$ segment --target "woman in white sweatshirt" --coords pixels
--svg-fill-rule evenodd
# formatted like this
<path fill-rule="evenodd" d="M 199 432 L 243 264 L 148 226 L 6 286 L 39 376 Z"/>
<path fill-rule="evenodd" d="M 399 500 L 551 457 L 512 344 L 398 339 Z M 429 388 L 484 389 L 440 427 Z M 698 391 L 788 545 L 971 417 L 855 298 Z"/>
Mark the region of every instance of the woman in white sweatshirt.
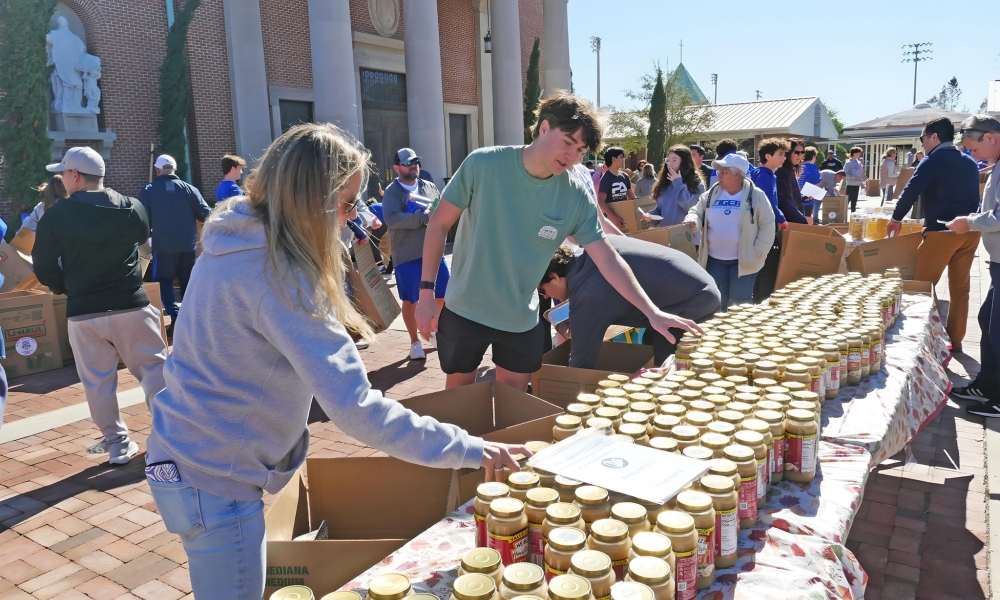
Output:
<path fill-rule="evenodd" d="M 881 206 L 887 202 L 891 202 L 894 194 L 894 187 L 897 180 L 896 160 L 897 152 L 895 148 L 889 148 L 882 156 L 880 167 L 880 186 L 882 190 L 882 197 Z"/>
<path fill-rule="evenodd" d="M 404 460 L 428 466 L 453 469 L 485 467 L 488 480 L 502 465 L 518 470 L 510 454 L 529 454 L 524 448 L 485 442 L 456 426 L 420 416 L 371 388 L 351 334 L 371 338 L 368 322 L 351 304 L 345 291 L 345 273 L 350 264 L 337 233 L 355 215 L 371 155 L 348 133 L 329 124 L 306 124 L 292 128 L 271 144 L 250 180 L 246 196 L 233 197 L 216 207 L 203 229 L 203 253 L 194 268 L 164 374 L 167 387 L 152 400 L 153 428 L 148 440 L 146 478 L 167 530 L 180 536 L 188 557 L 193 591 L 197 598 L 261 600 L 266 565 L 262 492 L 278 493 L 304 462 L 308 448 L 307 416 L 313 396 L 340 430 L 363 443 Z"/>

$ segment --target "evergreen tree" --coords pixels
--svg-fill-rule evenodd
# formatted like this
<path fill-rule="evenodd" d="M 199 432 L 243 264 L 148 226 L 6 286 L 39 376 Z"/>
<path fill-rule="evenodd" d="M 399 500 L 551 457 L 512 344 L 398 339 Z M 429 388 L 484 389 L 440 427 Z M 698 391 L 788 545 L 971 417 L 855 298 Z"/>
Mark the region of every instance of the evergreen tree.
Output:
<path fill-rule="evenodd" d="M 649 107 L 649 128 L 647 136 L 647 161 L 657 169 L 662 164 L 664 156 L 664 147 L 666 132 L 666 97 L 664 86 L 662 70 L 658 66 Z"/>
<path fill-rule="evenodd" d="M 166 53 L 160 71 L 160 111 L 161 121 L 158 127 L 163 152 L 172 155 L 177 162 L 176 175 L 182 179 L 188 180 L 188 165 L 185 158 L 187 144 L 185 134 L 186 119 L 191 105 L 189 66 L 184 50 L 187 39 L 189 27 L 196 9 L 200 6 L 201 0 L 188 0 L 177 15 L 168 33 L 166 41 Z"/>
<path fill-rule="evenodd" d="M 46 64 L 46 37 L 57 0 L 0 0 L 0 103 L 0 167 L 4 180 L 3 196 L 12 202 L 16 210 L 25 211 L 37 204 L 37 193 L 32 189 L 49 178 L 44 166 L 51 162 L 50 143 L 47 135 L 49 75 L 52 71 Z M 16 226 L 11 223 L 11 230 L 17 230 Z"/>
<path fill-rule="evenodd" d="M 536 36 L 529 60 L 529 65 L 526 74 L 526 81 L 524 89 L 524 110 L 523 114 L 524 126 L 524 139 L 526 144 L 530 144 L 532 140 L 532 130 L 536 121 L 536 111 L 538 107 L 541 93 L 539 65 L 540 59 L 540 40 Z"/>

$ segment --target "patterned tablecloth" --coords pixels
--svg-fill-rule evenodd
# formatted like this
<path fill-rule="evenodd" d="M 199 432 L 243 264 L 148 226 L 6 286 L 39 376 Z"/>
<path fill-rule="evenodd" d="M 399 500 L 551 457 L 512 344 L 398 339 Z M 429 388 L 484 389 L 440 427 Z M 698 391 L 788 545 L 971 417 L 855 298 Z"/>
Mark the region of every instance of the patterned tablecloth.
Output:
<path fill-rule="evenodd" d="M 839 399 L 828 401 L 823 410 L 823 438 L 818 447 L 818 477 L 808 485 L 783 481 L 773 487 L 754 527 L 741 532 L 736 566 L 718 570 L 715 583 L 698 597 L 704 600 L 862 599 L 868 578 L 856 558 L 844 545 L 860 503 L 871 466 L 899 451 L 939 409 L 944 401 L 948 380 L 941 365 L 948 355 L 946 334 L 931 297 L 904 295 L 903 314 L 891 333 L 886 369 L 864 384 L 845 389 Z M 473 507 L 469 502 L 342 588 L 364 592 L 373 576 L 391 572 L 407 573 L 418 590 L 432 593 L 445 600 L 450 596 L 461 556 L 474 546 Z"/>

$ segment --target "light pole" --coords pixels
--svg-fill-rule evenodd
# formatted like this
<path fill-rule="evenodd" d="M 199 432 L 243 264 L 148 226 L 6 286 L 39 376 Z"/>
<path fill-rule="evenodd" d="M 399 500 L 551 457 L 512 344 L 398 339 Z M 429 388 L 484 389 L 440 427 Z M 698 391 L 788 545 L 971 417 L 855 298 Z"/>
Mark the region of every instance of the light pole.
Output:
<path fill-rule="evenodd" d="M 930 54 L 934 51 L 927 48 L 933 45 L 932 43 L 918 43 L 914 44 L 906 44 L 902 46 L 904 59 L 900 62 L 905 63 L 912 62 L 914 65 L 914 81 L 913 104 L 916 105 L 917 77 L 917 68 L 919 63 L 934 59 Z"/>
<path fill-rule="evenodd" d="M 718 79 L 718 75 L 714 73 L 711 76 L 711 80 L 714 87 L 714 99 L 713 104 L 717 104 Z"/>
<path fill-rule="evenodd" d="M 590 43 L 592 50 L 596 53 L 597 61 L 597 106 L 599 109 L 601 105 L 600 90 L 601 79 L 600 74 L 600 61 L 601 39 L 600 37 L 592 36 L 590 38 Z"/>
<path fill-rule="evenodd" d="M 758 100 L 759 101 L 762 97 L 762 92 L 759 90 L 755 90 L 756 96 L 756 100 Z"/>

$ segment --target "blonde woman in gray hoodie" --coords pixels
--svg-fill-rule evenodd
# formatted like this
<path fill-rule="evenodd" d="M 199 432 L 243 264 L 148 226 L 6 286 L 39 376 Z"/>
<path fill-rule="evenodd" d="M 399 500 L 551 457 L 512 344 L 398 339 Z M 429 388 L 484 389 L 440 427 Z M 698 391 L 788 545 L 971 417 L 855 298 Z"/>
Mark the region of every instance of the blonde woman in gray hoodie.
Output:
<path fill-rule="evenodd" d="M 366 320 L 352 305 L 345 291 L 345 273 L 350 264 L 337 233 L 355 213 L 371 156 L 350 134 L 330 124 L 306 124 L 293 128 L 271 143 L 249 183 L 247 194 L 221 203 L 207 220 L 203 235 L 204 251 L 194 269 L 185 300 L 185 310 L 175 329 L 174 347 L 164 371 L 166 386 L 152 401 L 153 426 L 148 441 L 146 476 L 167 530 L 180 536 L 188 558 L 193 591 L 197 598 L 261 600 L 266 565 L 262 492 L 278 493 L 306 459 L 309 439 L 307 419 L 313 396 L 340 430 L 365 444 L 407 461 L 438 468 L 485 468 L 489 480 L 502 465 L 517 470 L 512 454 L 530 454 L 522 447 L 486 442 L 453 425 L 422 417 L 372 389 L 351 335 L 373 337 Z"/>

